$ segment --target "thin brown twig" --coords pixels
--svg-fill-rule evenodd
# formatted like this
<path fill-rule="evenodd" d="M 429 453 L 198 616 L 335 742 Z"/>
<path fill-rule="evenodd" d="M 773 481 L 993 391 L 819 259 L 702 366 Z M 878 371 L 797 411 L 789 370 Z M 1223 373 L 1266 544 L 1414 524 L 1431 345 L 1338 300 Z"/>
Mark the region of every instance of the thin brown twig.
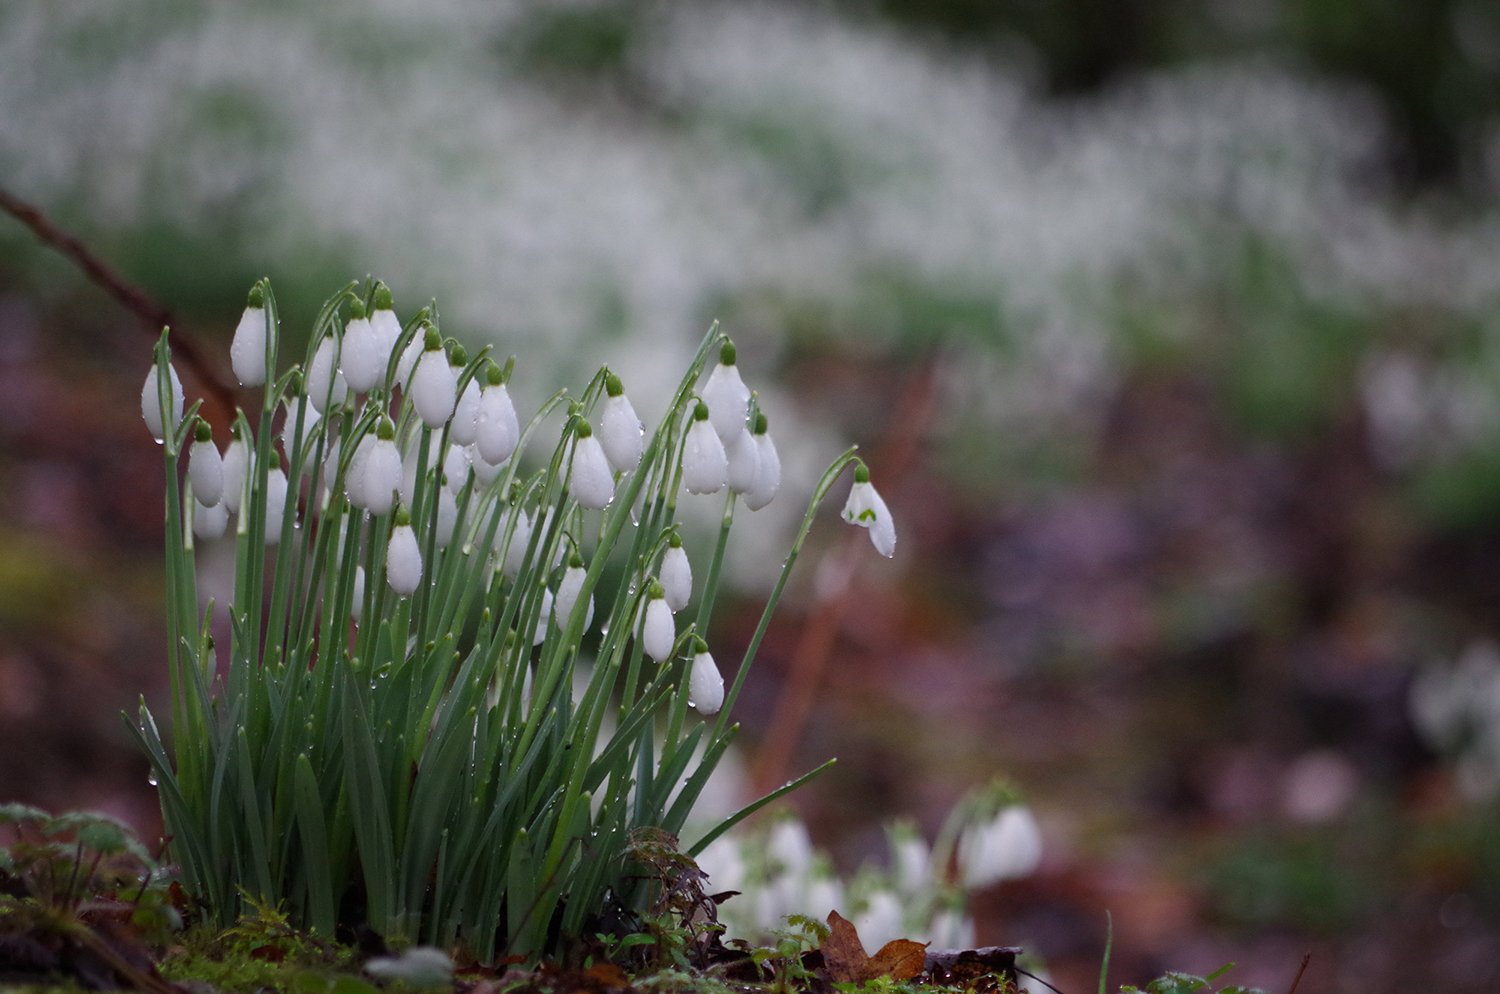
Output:
<path fill-rule="evenodd" d="M 26 226 L 40 242 L 51 247 L 78 266 L 90 281 L 103 289 L 127 310 L 138 317 L 152 336 L 158 335 L 164 327 L 182 330 L 172 311 L 125 278 L 76 236 L 60 228 L 38 207 L 0 188 L 0 209 Z M 173 340 L 173 352 L 202 388 L 227 413 L 236 409 L 235 389 L 207 362 L 190 339 L 178 335 Z"/>
<path fill-rule="evenodd" d="M 1312 953 L 1308 952 L 1303 955 L 1299 968 L 1288 990 L 1288 994 L 1295 994 L 1296 991 L 1309 965 Z"/>

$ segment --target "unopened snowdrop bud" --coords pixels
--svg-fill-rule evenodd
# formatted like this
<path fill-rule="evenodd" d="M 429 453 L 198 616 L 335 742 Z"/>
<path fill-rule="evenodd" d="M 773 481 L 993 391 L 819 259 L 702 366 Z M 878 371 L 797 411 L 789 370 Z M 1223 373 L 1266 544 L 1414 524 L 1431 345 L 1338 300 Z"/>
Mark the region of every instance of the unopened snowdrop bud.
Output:
<path fill-rule="evenodd" d="M 261 386 L 266 379 L 267 326 L 262 287 L 256 285 L 249 293 L 246 305 L 232 338 L 230 349 L 231 366 L 240 384 L 245 387 Z"/>
<path fill-rule="evenodd" d="M 380 359 L 379 374 L 383 376 L 402 331 L 401 324 L 394 312 L 391 292 L 385 284 L 378 282 L 373 295 L 373 308 L 369 319 L 371 327 L 375 334 Z"/>
<path fill-rule="evenodd" d="M 692 574 L 690 562 L 678 535 L 674 533 L 669 540 L 669 545 L 662 558 L 658 577 L 667 605 L 674 614 L 686 607 L 691 600 L 692 592 Z"/>
<path fill-rule="evenodd" d="M 322 415 L 330 408 L 342 404 L 347 396 L 348 388 L 343 373 L 339 371 L 337 364 L 339 345 L 334 336 L 329 333 L 319 344 L 307 371 L 307 395 L 314 408 Z"/>
<path fill-rule="evenodd" d="M 288 480 L 285 473 L 279 466 L 268 471 L 266 483 L 266 520 L 264 541 L 267 546 L 277 546 L 281 538 L 283 519 L 287 509 L 288 493 Z"/>
<path fill-rule="evenodd" d="M 664 598 L 660 584 L 653 580 L 648 588 L 648 598 L 642 626 L 641 645 L 645 654 L 657 662 L 663 662 L 671 658 L 676 636 L 675 623 L 672 613 Z"/>
<path fill-rule="evenodd" d="M 959 838 L 957 854 L 959 869 L 964 885 L 971 890 L 988 886 L 1006 880 L 1027 876 L 1035 870 L 1041 859 L 1042 839 L 1037 821 L 1029 808 L 1019 804 L 1011 804 L 1002 809 L 994 818 L 967 826 Z"/>
<path fill-rule="evenodd" d="M 479 488 L 486 487 L 497 479 L 503 471 L 503 465 L 490 463 L 483 455 L 476 445 L 468 448 L 467 452 L 470 464 L 473 470 L 476 484 Z"/>
<path fill-rule="evenodd" d="M 726 445 L 745 431 L 748 408 L 751 393 L 743 381 L 736 365 L 736 351 L 732 343 L 726 338 L 721 346 L 719 362 L 711 372 L 700 395 L 708 406 L 713 427 L 719 438 Z"/>
<path fill-rule="evenodd" d="M 189 451 L 188 472 L 195 499 L 204 506 L 212 506 L 219 503 L 223 492 L 223 458 L 213 441 L 211 430 L 206 422 L 199 418 L 195 430 L 195 439 Z"/>
<path fill-rule="evenodd" d="M 854 483 L 842 512 L 843 519 L 852 524 L 868 529 L 872 544 L 879 553 L 887 557 L 893 557 L 896 541 L 896 535 L 893 520 L 884 501 L 870 482 L 868 468 L 861 463 L 856 467 Z"/>
<path fill-rule="evenodd" d="M 466 485 L 470 466 L 468 451 L 461 445 L 450 443 L 444 457 L 442 469 L 446 491 L 456 495 Z"/>
<path fill-rule="evenodd" d="M 580 595 L 586 576 L 586 571 L 582 559 L 576 553 L 570 557 L 568 566 L 560 580 L 554 601 L 554 612 L 557 622 L 561 625 L 567 625 Z M 591 593 L 587 602 L 581 631 L 586 632 L 591 627 L 594 611 L 594 601 Z"/>
<path fill-rule="evenodd" d="M 389 347 L 382 349 L 379 334 L 366 316 L 363 303 L 356 299 L 350 307 L 350 317 L 345 329 L 340 358 L 340 366 L 348 387 L 358 393 L 367 393 L 379 383 L 385 372 L 389 357 Z"/>
<path fill-rule="evenodd" d="M 456 400 L 456 378 L 437 330 L 428 325 L 424 333 L 424 349 L 412 375 L 411 396 L 416 411 L 428 428 L 439 428 L 453 416 Z"/>
<path fill-rule="evenodd" d="M 157 366 L 153 365 L 145 378 L 141 395 L 141 407 L 144 421 L 153 437 L 160 443 L 165 437 L 160 397 Z M 174 367 L 169 364 L 170 394 L 168 415 L 174 429 L 182 417 L 184 406 L 184 391 L 179 377 Z"/>
<path fill-rule="evenodd" d="M 726 444 L 727 468 L 727 483 L 731 490 L 742 495 L 754 490 L 759 477 L 759 449 L 755 441 L 755 436 L 749 431 L 742 431 Z"/>
<path fill-rule="evenodd" d="M 293 458 L 298 435 L 298 423 L 300 418 L 301 437 L 305 444 L 322 415 L 311 404 L 303 391 L 300 373 L 293 372 L 289 385 L 288 398 L 282 405 L 282 422 L 280 434 L 283 449 L 289 460 Z"/>
<path fill-rule="evenodd" d="M 476 378 L 471 378 L 465 385 L 457 400 L 450 429 L 450 439 L 457 444 L 466 446 L 475 442 L 477 437 L 479 408 L 482 395 Z"/>
<path fill-rule="evenodd" d="M 361 443 L 361 458 L 357 456 L 359 481 L 358 490 L 363 501 L 362 505 L 374 515 L 383 515 L 391 511 L 402 483 L 402 458 L 394 440 L 394 426 L 389 418 L 383 418 L 378 426 L 374 440 L 365 451 L 365 442 Z M 357 503 L 352 491 L 350 497 L 352 503 Z M 356 474 L 351 468 L 351 477 Z"/>
<path fill-rule="evenodd" d="M 526 551 L 531 538 L 533 527 L 529 516 L 523 508 L 516 508 L 511 512 L 514 516 L 514 527 L 507 547 L 506 546 L 502 568 L 504 575 L 513 580 L 518 577 L 525 563 Z M 497 540 L 503 535 L 505 523 L 503 521 L 497 535 Z"/>
<path fill-rule="evenodd" d="M 580 416 L 577 421 L 575 440 L 569 480 L 569 492 L 581 507 L 601 511 L 610 504 L 614 495 L 614 481 L 608 458 L 598 438 L 594 436 L 587 421 Z"/>
<path fill-rule="evenodd" d="M 502 380 L 502 370 L 491 361 L 486 368 L 486 383 L 482 389 L 477 418 L 475 443 L 484 460 L 495 466 L 502 464 L 512 455 L 519 441 L 520 429 L 517 414 L 506 385 Z"/>
<path fill-rule="evenodd" d="M 455 495 L 448 487 L 442 487 L 437 491 L 436 504 L 436 541 L 439 548 L 445 548 L 451 543 L 458 520 L 458 507 Z"/>
<path fill-rule="evenodd" d="M 723 489 L 727 479 L 728 465 L 724 446 L 711 424 L 709 409 L 702 400 L 695 405 L 692 424 L 688 430 L 684 448 L 682 469 L 684 486 L 690 493 L 699 494 L 715 493 Z"/>
<path fill-rule="evenodd" d="M 689 681 L 689 703 L 704 716 L 716 714 L 722 706 L 725 694 L 723 679 L 712 656 L 707 649 L 707 645 L 698 639 L 698 649 L 693 658 Z"/>
<path fill-rule="evenodd" d="M 768 432 L 768 424 L 765 414 L 757 412 L 755 426 L 751 435 L 757 451 L 757 474 L 754 486 L 742 494 L 745 505 L 752 511 L 756 511 L 769 504 L 779 489 L 781 474 L 779 454 Z"/>
<path fill-rule="evenodd" d="M 605 380 L 606 396 L 600 417 L 599 438 L 611 466 L 617 472 L 628 472 L 637 468 L 644 450 L 644 426 L 624 392 L 620 378 L 613 373 L 608 373 Z"/>
<path fill-rule="evenodd" d="M 236 514 L 240 509 L 244 486 L 248 475 L 250 458 L 248 448 L 236 433 L 224 451 L 222 466 L 222 484 L 221 501 L 229 514 Z"/>
<path fill-rule="evenodd" d="M 387 579 L 392 590 L 400 597 L 409 597 L 416 591 L 420 583 L 423 569 L 418 543 L 405 507 L 397 510 L 396 523 L 389 540 L 386 559 Z"/>
<path fill-rule="evenodd" d="M 365 597 L 366 577 L 364 567 L 356 564 L 354 572 L 351 594 L 351 617 L 357 625 L 362 617 Z"/>
<path fill-rule="evenodd" d="M 221 501 L 208 507 L 195 499 L 192 514 L 192 524 L 194 535 L 201 539 L 210 540 L 222 537 L 226 530 L 229 512 Z"/>

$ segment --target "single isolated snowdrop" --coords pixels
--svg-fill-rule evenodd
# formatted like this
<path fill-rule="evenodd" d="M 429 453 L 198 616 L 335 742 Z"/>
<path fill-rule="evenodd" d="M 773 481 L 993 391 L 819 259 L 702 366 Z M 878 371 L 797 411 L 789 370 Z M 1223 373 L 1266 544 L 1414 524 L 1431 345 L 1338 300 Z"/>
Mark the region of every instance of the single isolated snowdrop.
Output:
<path fill-rule="evenodd" d="M 147 374 L 141 393 L 141 408 L 144 421 L 153 437 L 160 443 L 165 437 L 158 370 L 154 365 Z M 167 415 L 174 429 L 181 420 L 184 408 L 184 393 L 181 381 L 174 367 L 168 365 L 170 388 Z"/>
<path fill-rule="evenodd" d="M 264 307 L 264 291 L 258 283 L 249 293 L 246 305 L 232 338 L 230 349 L 231 367 L 241 385 L 245 387 L 261 386 L 266 382 L 267 319 Z"/>
<path fill-rule="evenodd" d="M 726 485 L 728 468 L 724 445 L 711 424 L 709 408 L 701 399 L 693 409 L 692 422 L 686 435 L 682 463 L 682 477 L 685 488 L 692 494 L 709 494 L 719 492 Z"/>
<path fill-rule="evenodd" d="M 588 421 L 580 416 L 577 420 L 575 431 L 576 435 L 569 477 L 569 492 L 581 507 L 594 510 L 604 510 L 614 498 L 614 482 L 609 460 L 598 438 L 594 436 Z"/>
<path fill-rule="evenodd" d="M 600 417 L 598 436 L 613 469 L 621 474 L 638 468 L 644 449 L 645 439 L 644 426 L 624 392 L 620 378 L 612 372 L 605 377 L 606 397 Z"/>
<path fill-rule="evenodd" d="M 389 347 L 383 349 L 380 335 L 367 317 L 362 302 L 357 299 L 351 304 L 349 320 L 345 329 L 340 357 L 341 369 L 348 387 L 357 393 L 368 393 L 383 379 L 389 358 Z"/>
<path fill-rule="evenodd" d="M 439 428 L 453 416 L 457 397 L 456 378 L 438 331 L 429 325 L 423 333 L 424 347 L 411 379 L 411 400 L 425 426 L 431 429 Z"/>
<path fill-rule="evenodd" d="M 719 361 L 711 372 L 700 395 L 708 407 L 713 428 L 720 439 L 726 446 L 746 430 L 746 423 L 751 393 L 740 376 L 736 362 L 735 346 L 726 338 L 721 345 Z"/>
<path fill-rule="evenodd" d="M 701 715 L 708 716 L 718 713 L 723 704 L 725 692 L 723 679 L 705 642 L 698 638 L 697 643 L 698 649 L 693 658 L 689 680 L 689 702 Z"/>
<path fill-rule="evenodd" d="M 872 544 L 879 553 L 889 558 L 894 555 L 896 536 L 893 520 L 884 501 L 871 483 L 868 468 L 861 462 L 856 466 L 854 483 L 842 512 L 843 519 L 852 524 L 868 529 Z"/>
<path fill-rule="evenodd" d="M 339 342 L 331 332 L 323 338 L 313 356 L 307 372 L 307 397 L 319 414 L 326 414 L 330 408 L 337 408 L 347 398 L 348 388 L 343 374 L 338 367 Z"/>
<path fill-rule="evenodd" d="M 224 480 L 223 457 L 213 442 L 211 429 L 206 421 L 199 419 L 194 429 L 195 435 L 188 457 L 188 471 L 195 499 L 204 506 L 218 505 L 222 497 Z"/>
<path fill-rule="evenodd" d="M 475 446 L 485 462 L 497 467 L 509 459 L 519 442 L 520 428 L 516 410 L 507 388 L 501 368 L 491 360 L 486 366 L 486 381 L 481 391 L 476 421 Z"/>
<path fill-rule="evenodd" d="M 388 544 L 386 560 L 387 580 L 392 590 L 400 597 L 410 597 L 417 589 L 421 581 L 423 568 L 419 547 L 407 510 L 403 507 L 396 512 L 395 526 L 392 530 Z"/>
<path fill-rule="evenodd" d="M 657 662 L 664 662 L 672 656 L 676 635 L 674 616 L 665 600 L 661 584 L 653 579 L 648 586 L 648 595 L 641 632 L 641 645 L 646 655 Z"/>
<path fill-rule="evenodd" d="M 663 554 L 659 570 L 658 577 L 667 605 L 674 614 L 686 607 L 691 600 L 693 579 L 691 565 L 679 535 L 674 532 L 670 538 L 668 548 Z"/>
<path fill-rule="evenodd" d="M 781 478 L 781 466 L 778 452 L 768 432 L 768 420 L 762 412 L 756 412 L 755 426 L 751 434 L 757 453 L 757 473 L 754 485 L 741 494 L 747 508 L 756 512 L 770 503 L 779 489 Z"/>

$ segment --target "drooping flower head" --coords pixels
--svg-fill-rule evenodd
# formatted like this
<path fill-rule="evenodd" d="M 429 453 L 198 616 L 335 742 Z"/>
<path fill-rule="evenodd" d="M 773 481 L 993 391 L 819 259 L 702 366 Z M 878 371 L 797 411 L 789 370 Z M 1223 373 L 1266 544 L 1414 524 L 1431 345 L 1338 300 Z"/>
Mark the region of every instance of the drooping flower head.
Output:
<path fill-rule="evenodd" d="M 267 319 L 264 307 L 264 293 L 262 287 L 258 284 L 249 291 L 246 307 L 241 316 L 232 339 L 230 349 L 231 367 L 242 386 L 251 387 L 263 385 L 266 381 Z"/>
<path fill-rule="evenodd" d="M 415 592 L 421 581 L 423 568 L 419 546 L 406 508 L 398 509 L 388 545 L 386 561 L 387 579 L 392 590 L 400 597 L 409 597 Z"/>
<path fill-rule="evenodd" d="M 200 418 L 194 429 L 194 440 L 188 455 L 188 471 L 195 499 L 202 505 L 210 507 L 219 503 L 223 492 L 223 459 L 212 438 L 212 433 L 208 423 Z"/>
<path fill-rule="evenodd" d="M 675 613 L 684 609 L 691 600 L 693 580 L 690 561 L 682 544 L 680 536 L 674 532 L 670 537 L 668 547 L 663 554 L 658 577 L 668 607 Z"/>
<path fill-rule="evenodd" d="M 428 428 L 439 428 L 453 416 L 457 397 L 456 377 L 450 364 L 441 337 L 436 329 L 428 325 L 423 334 L 423 350 L 411 378 L 411 399 L 419 416 Z"/>
<path fill-rule="evenodd" d="M 779 489 L 781 477 L 781 467 L 778 452 L 768 430 L 768 422 L 765 414 L 757 411 L 752 436 L 757 452 L 757 473 L 754 486 L 742 494 L 744 503 L 752 511 L 757 511 L 770 503 Z"/>
<path fill-rule="evenodd" d="M 659 582 L 652 580 L 648 586 L 647 599 L 641 631 L 641 644 L 645 655 L 658 662 L 664 662 L 671 657 L 676 638 L 675 623 L 672 613 L 664 598 L 662 588 Z"/>
<path fill-rule="evenodd" d="M 842 512 L 844 520 L 852 524 L 868 529 L 871 541 L 876 550 L 888 558 L 893 556 L 896 542 L 896 533 L 890 513 L 884 501 L 870 482 L 868 467 L 861 463 L 855 468 L 855 481 Z"/>
<path fill-rule="evenodd" d="M 402 327 L 394 312 L 391 291 L 384 283 L 377 283 L 372 298 L 373 309 L 369 319 L 371 327 L 374 332 L 381 364 L 380 375 L 384 376 L 396 345 L 401 335 Z"/>
<path fill-rule="evenodd" d="M 702 399 L 708 406 L 713 427 L 719 438 L 726 446 L 745 430 L 751 393 L 741 377 L 736 364 L 736 350 L 731 341 L 725 337 L 720 349 L 719 361 L 711 372 L 701 393 Z"/>
<path fill-rule="evenodd" d="M 498 466 L 510 458 L 519 441 L 520 429 L 517 413 L 504 380 L 504 374 L 497 364 L 490 360 L 486 368 L 486 382 L 481 392 L 476 422 L 475 445 L 484 461 L 492 466 Z"/>
<path fill-rule="evenodd" d="M 476 376 L 469 379 L 458 393 L 450 425 L 450 440 L 465 447 L 476 440 L 481 392 Z M 467 351 L 459 344 L 455 342 L 449 357 L 456 381 L 461 378 L 462 372 L 468 361 Z"/>
<path fill-rule="evenodd" d="M 321 415 L 342 404 L 347 397 L 348 387 L 343 374 L 338 367 L 339 342 L 331 332 L 320 341 L 308 368 L 306 380 L 308 400 Z"/>
<path fill-rule="evenodd" d="M 709 716 L 717 713 L 723 705 L 725 694 L 724 682 L 715 662 L 706 645 L 701 639 L 695 639 L 699 650 L 694 654 L 689 679 L 689 703 L 702 715 Z"/>
<path fill-rule="evenodd" d="M 644 426 L 624 392 L 620 378 L 612 372 L 605 376 L 606 397 L 600 417 L 599 438 L 612 468 L 617 472 L 628 472 L 637 468 L 643 453 L 645 441 Z"/>
<path fill-rule="evenodd" d="M 588 421 L 578 415 L 575 430 L 575 440 L 569 478 L 570 493 L 580 506 L 594 510 L 601 510 L 609 506 L 614 496 L 614 480 L 607 456 L 598 438 L 594 436 Z"/>
<path fill-rule="evenodd" d="M 728 463 L 723 443 L 711 424 L 709 407 L 701 399 L 695 406 L 685 441 L 682 462 L 682 477 L 685 488 L 693 494 L 711 494 L 722 490 L 727 481 Z"/>
<path fill-rule="evenodd" d="M 152 436 L 160 443 L 165 437 L 163 418 L 161 386 L 157 367 L 153 365 L 145 378 L 141 395 L 142 416 Z M 168 364 L 170 384 L 166 415 L 174 431 L 181 420 L 184 408 L 184 393 L 181 381 L 174 367 Z"/>
<path fill-rule="evenodd" d="M 367 393 L 381 381 L 386 371 L 389 358 L 389 348 L 382 349 L 381 337 L 366 314 L 363 303 L 356 298 L 350 306 L 350 317 L 345 329 L 340 360 L 341 368 L 348 387 L 358 393 Z"/>

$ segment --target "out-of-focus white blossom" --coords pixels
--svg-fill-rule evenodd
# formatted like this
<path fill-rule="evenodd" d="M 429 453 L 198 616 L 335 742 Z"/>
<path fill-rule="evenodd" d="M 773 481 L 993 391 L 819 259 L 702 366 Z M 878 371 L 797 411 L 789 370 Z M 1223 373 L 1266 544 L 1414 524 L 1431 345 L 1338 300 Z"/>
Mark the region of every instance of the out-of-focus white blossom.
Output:
<path fill-rule="evenodd" d="M 960 836 L 957 852 L 958 865 L 964 885 L 972 889 L 986 887 L 1005 880 L 1021 878 L 1033 872 L 1040 863 L 1042 840 L 1039 825 L 1029 807 L 1018 804 L 1010 804 L 1001 809 L 993 818 L 968 825 Z"/>
<path fill-rule="evenodd" d="M 870 951 L 877 950 L 890 941 L 905 937 L 903 925 L 903 909 L 900 899 L 891 890 L 881 889 L 867 896 L 864 909 L 853 917 L 852 921 L 863 945 Z"/>
<path fill-rule="evenodd" d="M 221 501 L 210 505 L 204 505 L 195 499 L 193 503 L 192 516 L 192 526 L 194 535 L 201 539 L 210 540 L 222 537 L 225 532 L 229 516 L 229 512 Z"/>
<path fill-rule="evenodd" d="M 514 580 L 520 573 L 525 561 L 527 547 L 531 539 L 533 527 L 530 517 L 523 508 L 514 508 L 508 515 L 515 523 L 506 548 L 502 566 L 503 574 Z M 502 541 L 507 523 L 503 520 L 496 533 L 496 542 Z"/>
<path fill-rule="evenodd" d="M 282 423 L 280 435 L 283 450 L 289 460 L 294 457 L 298 426 L 298 418 L 301 418 L 301 436 L 305 445 L 321 417 L 317 409 L 312 406 L 304 392 L 298 392 L 294 400 L 289 398 L 282 403 Z"/>
<path fill-rule="evenodd" d="M 250 453 L 244 442 L 236 433 L 224 451 L 222 467 L 222 488 L 221 501 L 229 514 L 235 514 L 239 511 L 250 463 Z"/>
<path fill-rule="evenodd" d="M 266 482 L 265 541 L 266 546 L 275 546 L 279 544 L 282 532 L 283 518 L 287 512 L 288 492 L 288 480 L 284 471 L 278 466 L 268 470 Z"/>
<path fill-rule="evenodd" d="M 555 617 L 560 625 L 566 625 L 579 598 L 587 573 L 581 560 L 575 556 L 564 573 L 559 583 L 553 604 Z M 591 593 L 586 603 L 581 632 L 587 632 L 591 626 L 594 613 L 594 600 Z"/>

